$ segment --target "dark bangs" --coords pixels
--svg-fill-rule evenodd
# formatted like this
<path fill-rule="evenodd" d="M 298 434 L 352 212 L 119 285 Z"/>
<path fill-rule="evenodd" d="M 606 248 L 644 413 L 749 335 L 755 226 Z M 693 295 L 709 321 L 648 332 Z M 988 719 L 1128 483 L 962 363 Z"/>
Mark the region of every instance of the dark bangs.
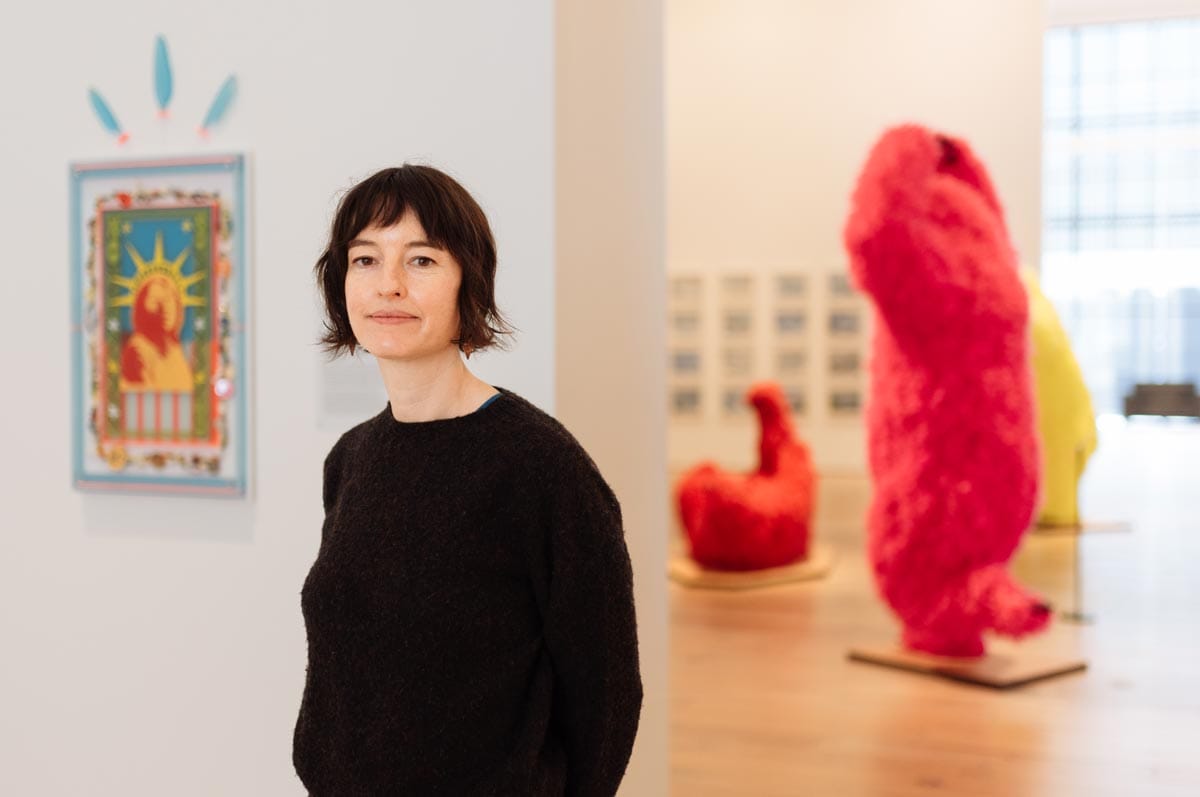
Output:
<path fill-rule="evenodd" d="M 447 248 L 446 215 L 440 207 L 442 200 L 432 180 L 420 172 L 420 167 L 410 166 L 380 171 L 358 184 L 343 198 L 334 222 L 333 241 L 344 248 L 364 229 L 370 226 L 388 227 L 398 222 L 409 209 L 414 210 L 430 242 L 441 248 Z"/>

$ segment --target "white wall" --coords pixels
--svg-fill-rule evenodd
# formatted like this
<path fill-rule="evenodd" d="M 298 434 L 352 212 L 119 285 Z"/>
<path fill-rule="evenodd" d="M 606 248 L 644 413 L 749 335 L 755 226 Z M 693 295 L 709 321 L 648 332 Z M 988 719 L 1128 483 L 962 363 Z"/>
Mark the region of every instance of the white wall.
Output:
<path fill-rule="evenodd" d="M 557 262 L 556 303 L 557 405 L 559 416 L 589 450 L 621 500 L 627 540 L 633 560 L 651 565 L 634 569 L 644 701 L 637 743 L 622 794 L 650 797 L 666 797 L 668 748 L 668 634 L 665 565 L 668 528 L 663 354 L 664 262 L 664 180 L 662 120 L 662 8 L 659 0 L 561 0 L 557 14 L 556 161 Z"/>
<path fill-rule="evenodd" d="M 1041 0 L 978 3 L 959 0 L 849 0 L 837 3 L 784 0 L 666 0 L 667 251 L 669 273 L 795 269 L 820 273 L 845 268 L 841 234 L 852 185 L 872 143 L 888 125 L 914 120 L 967 137 L 988 164 L 1006 208 L 1015 242 L 1026 262 L 1039 262 L 1041 85 L 1043 9 Z M 747 423 L 672 424 L 668 459 L 675 468 L 711 456 L 733 466 L 746 467 L 757 457 L 754 425 Z M 821 469 L 863 469 L 864 437 L 859 423 L 802 424 Z"/>
<path fill-rule="evenodd" d="M 522 332 L 515 352 L 471 358 L 480 375 L 554 410 L 554 0 L 522 2 L 212 2 L 188 5 L 132 0 L 85 4 L 52 0 L 27 6 L 0 28 L 0 213 L 7 265 L 0 338 L 5 369 L 2 423 L 0 575 L 0 795 L 282 795 L 303 793 L 290 761 L 292 730 L 304 681 L 305 644 L 298 593 L 319 541 L 320 462 L 338 432 L 318 426 L 317 388 L 323 367 L 313 343 L 317 305 L 311 273 L 339 191 L 379 167 L 417 158 L 458 175 L 482 202 L 496 230 L 501 255 L 499 301 Z M 68 160 L 226 150 L 252 152 L 253 231 L 254 495 L 244 501 L 78 494 L 69 486 Z M 157 33 L 166 34 L 176 72 L 175 119 L 164 129 L 153 119 L 152 46 Z M 241 82 L 236 106 L 209 144 L 198 142 L 192 132 L 221 80 L 232 70 Z M 87 86 L 100 88 L 135 138 L 120 152 L 90 114 Z M 644 664 L 652 676 L 666 671 L 662 657 Z M 662 562 L 635 562 L 635 569 L 662 572 Z"/>

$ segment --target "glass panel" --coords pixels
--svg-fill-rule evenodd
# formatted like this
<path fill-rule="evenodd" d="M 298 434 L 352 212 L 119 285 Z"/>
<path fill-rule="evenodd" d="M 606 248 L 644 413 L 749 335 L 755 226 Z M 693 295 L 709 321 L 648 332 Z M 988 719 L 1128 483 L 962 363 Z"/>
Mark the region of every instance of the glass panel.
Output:
<path fill-rule="evenodd" d="M 1059 28 L 1047 31 L 1044 47 L 1043 227 L 1042 282 L 1067 331 L 1097 412 L 1122 412 L 1124 399 L 1138 383 L 1200 383 L 1200 80 L 1200 19 L 1169 19 L 1156 21 Z"/>

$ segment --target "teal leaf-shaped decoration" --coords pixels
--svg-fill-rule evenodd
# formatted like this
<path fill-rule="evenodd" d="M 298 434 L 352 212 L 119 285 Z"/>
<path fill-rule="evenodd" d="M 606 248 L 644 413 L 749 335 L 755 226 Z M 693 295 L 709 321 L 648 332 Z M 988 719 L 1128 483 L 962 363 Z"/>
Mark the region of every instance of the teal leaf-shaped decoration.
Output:
<path fill-rule="evenodd" d="M 114 135 L 118 136 L 118 142 L 123 143 L 129 138 L 128 134 L 123 131 L 120 124 L 106 101 L 94 88 L 89 88 L 89 96 L 92 107 L 97 117 L 105 129 Z"/>
<path fill-rule="evenodd" d="M 156 99 L 159 109 L 159 117 L 166 117 L 167 109 L 173 94 L 173 77 L 165 38 L 160 34 L 156 39 L 154 73 L 154 80 Z"/>
<path fill-rule="evenodd" d="M 235 75 L 230 75 L 220 87 L 201 125 L 200 131 L 201 135 L 207 135 L 210 129 L 221 121 L 225 115 L 236 94 L 236 79 Z"/>

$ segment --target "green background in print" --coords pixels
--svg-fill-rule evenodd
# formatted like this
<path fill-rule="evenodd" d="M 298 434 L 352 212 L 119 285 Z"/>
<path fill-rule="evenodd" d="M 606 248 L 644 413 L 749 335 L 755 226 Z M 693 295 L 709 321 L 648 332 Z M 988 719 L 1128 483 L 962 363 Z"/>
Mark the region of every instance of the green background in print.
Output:
<path fill-rule="evenodd" d="M 184 394 L 190 395 L 190 422 L 181 436 L 170 424 L 148 424 L 140 439 L 168 439 L 205 440 L 211 436 L 212 310 L 212 239 L 211 207 L 114 210 L 102 214 L 105 296 L 104 319 L 107 421 L 107 438 L 127 438 L 118 411 L 129 393 Z"/>

